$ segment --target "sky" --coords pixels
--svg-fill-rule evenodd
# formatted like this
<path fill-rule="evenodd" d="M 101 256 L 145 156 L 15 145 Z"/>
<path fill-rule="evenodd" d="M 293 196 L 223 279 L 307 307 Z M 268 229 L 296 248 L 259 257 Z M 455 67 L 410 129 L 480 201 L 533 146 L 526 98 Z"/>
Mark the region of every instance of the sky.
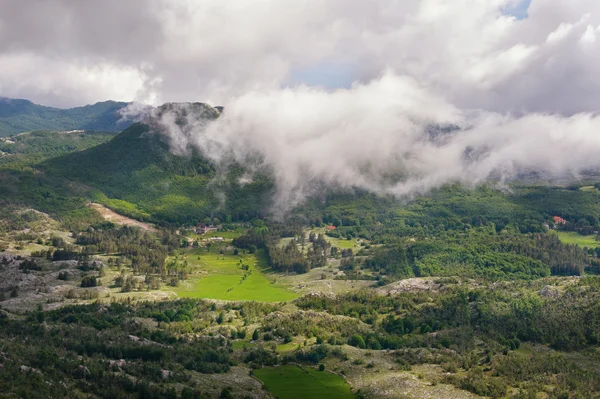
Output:
<path fill-rule="evenodd" d="M 321 87 L 330 91 L 376 80 L 389 71 L 412 78 L 427 89 L 445 97 L 458 106 L 504 112 L 545 112 L 569 114 L 594 111 L 600 95 L 600 80 L 594 66 L 599 62 L 600 2 L 593 0 L 392 0 L 365 1 L 325 0 L 282 1 L 278 0 L 230 0 L 226 1 L 184 0 L 107 0 L 102 2 L 61 0 L 0 0 L 0 96 L 26 98 L 45 105 L 68 107 L 110 99 L 158 104 L 174 101 L 202 101 L 223 105 L 248 91 L 280 89 L 304 85 Z"/>
<path fill-rule="evenodd" d="M 276 207 L 284 211 L 324 184 L 350 189 L 356 187 L 399 196 L 412 196 L 453 181 L 472 186 L 490 181 L 501 184 L 526 172 L 537 171 L 545 176 L 578 178 L 586 169 L 600 169 L 600 73 L 600 0 L 305 0 L 293 1 L 271 0 L 127 0 L 82 1 L 62 0 L 0 0 L 0 96 L 26 98 L 45 105 L 69 107 L 111 99 L 156 105 L 168 102 L 203 102 L 226 107 L 219 119 L 211 124 L 192 118 L 185 127 L 173 123 L 177 115 L 163 115 L 161 122 L 175 152 L 184 152 L 193 145 L 219 165 L 234 161 L 248 166 L 243 183 L 252 181 L 252 172 L 267 168 L 276 176 Z"/>

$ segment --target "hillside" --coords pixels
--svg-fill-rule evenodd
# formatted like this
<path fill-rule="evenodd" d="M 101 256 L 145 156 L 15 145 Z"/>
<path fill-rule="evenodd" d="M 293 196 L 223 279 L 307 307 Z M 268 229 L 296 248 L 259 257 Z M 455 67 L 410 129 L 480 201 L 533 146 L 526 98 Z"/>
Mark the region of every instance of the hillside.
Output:
<path fill-rule="evenodd" d="M 239 220 L 252 218 L 260 214 L 267 194 L 271 187 L 269 179 L 257 179 L 252 183 L 242 186 L 237 182 L 244 171 L 240 168 L 232 168 L 216 180 L 216 168 L 196 150 L 189 147 L 187 155 L 176 155 L 171 152 L 167 137 L 159 132 L 153 121 L 133 125 L 108 142 L 81 152 L 76 152 L 52 159 L 40 165 L 47 174 L 81 183 L 93 188 L 89 194 L 92 199 L 128 216 L 140 219 L 172 223 L 195 223 L 205 218 L 214 218 Z M 158 115 L 174 105 L 168 104 L 158 109 Z M 218 113 L 206 113 L 208 119 L 217 117 Z M 205 111 L 203 107 L 189 109 Z"/>
<path fill-rule="evenodd" d="M 52 158 L 72 152 L 84 150 L 105 142 L 116 136 L 114 132 L 85 131 L 69 132 L 43 131 L 34 131 L 0 139 L 0 166 L 33 164 L 38 163 L 48 158 Z"/>
<path fill-rule="evenodd" d="M 120 131 L 127 127 L 130 123 L 120 122 L 121 116 L 117 112 L 128 104 L 123 102 L 107 101 L 85 106 L 68 109 L 62 109 L 43 106 L 35 104 L 28 100 L 0 98 L 0 137 L 4 137 L 9 135 L 28 131 L 41 130 L 83 130 Z"/>
<path fill-rule="evenodd" d="M 189 113 L 203 115 L 207 124 L 221 115 L 214 108 L 198 103 L 162 105 L 146 122 L 134 124 L 121 133 L 36 131 L 0 139 L 0 306 L 0 391 L 19 397 L 45 397 L 79 392 L 79 397 L 208 397 L 260 398 L 401 397 L 406 385 L 417 398 L 593 397 L 588 392 L 598 392 L 598 361 L 600 273 L 600 182 L 578 182 L 569 186 L 511 185 L 511 192 L 490 184 L 471 189 L 452 183 L 410 200 L 355 190 L 324 189 L 297 207 L 287 219 L 268 218 L 274 180 L 268 175 L 256 176 L 251 184 L 239 184 L 246 171 L 240 166 L 215 165 L 194 148 L 173 148 L 158 119 L 165 115 L 186 135 Z M 203 235 L 188 226 L 199 221 L 221 226 Z M 144 221 L 123 223 L 112 211 Z M 566 221 L 562 225 L 552 222 L 557 214 Z"/>

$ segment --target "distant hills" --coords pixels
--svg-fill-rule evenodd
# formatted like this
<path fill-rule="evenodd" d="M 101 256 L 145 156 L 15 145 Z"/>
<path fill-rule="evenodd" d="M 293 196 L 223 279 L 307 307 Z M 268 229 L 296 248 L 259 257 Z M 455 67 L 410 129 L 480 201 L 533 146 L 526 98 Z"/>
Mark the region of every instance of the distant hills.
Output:
<path fill-rule="evenodd" d="M 157 222 L 182 223 L 196 222 L 206 217 L 223 219 L 244 220 L 260 216 L 273 187 L 272 179 L 259 175 L 250 183 L 238 183 L 245 170 L 236 165 L 228 169 L 225 174 L 216 179 L 217 171 L 215 166 L 194 148 L 187 148 L 187 153 L 179 155 L 171 152 L 168 136 L 161 133 L 161 128 L 156 119 L 166 112 L 173 112 L 175 122 L 185 129 L 187 115 L 195 114 L 208 121 L 218 118 L 220 111 L 202 103 L 173 104 L 169 103 L 156 109 L 155 116 L 149 118 L 143 123 L 135 123 L 109 141 L 85 150 L 47 160 L 38 166 L 48 175 L 61 177 L 70 181 L 82 183 L 93 190 L 89 194 L 94 201 L 99 202 L 122 214 L 139 219 Z"/>
<path fill-rule="evenodd" d="M 35 104 L 28 100 L 4 98 L 0 97 L 0 138 L 22 132 L 40 130 L 95 130 L 111 132 L 118 132 L 127 128 L 132 123 L 122 121 L 119 111 L 129 104 L 124 102 L 107 101 L 85 106 L 66 109 L 54 108 Z"/>

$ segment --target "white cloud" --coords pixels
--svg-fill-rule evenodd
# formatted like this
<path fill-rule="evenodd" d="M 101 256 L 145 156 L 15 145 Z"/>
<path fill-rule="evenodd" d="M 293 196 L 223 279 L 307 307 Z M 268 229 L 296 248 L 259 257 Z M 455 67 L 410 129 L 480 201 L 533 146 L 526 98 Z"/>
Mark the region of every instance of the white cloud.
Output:
<path fill-rule="evenodd" d="M 523 173 L 540 172 L 550 177 L 572 178 L 585 169 L 600 167 L 600 134 L 600 117 L 589 114 L 578 114 L 570 117 L 535 113 L 519 117 L 484 111 L 477 112 L 461 110 L 409 77 L 397 75 L 389 71 L 371 82 L 332 92 L 308 87 L 251 91 L 235 99 L 218 119 L 207 126 L 194 124 L 184 128 L 173 123 L 174 117 L 167 114 L 161 120 L 175 147 L 180 149 L 193 145 L 218 164 L 236 161 L 246 165 L 250 171 L 267 167 L 274 175 L 277 183 L 276 210 L 284 211 L 292 207 L 323 184 L 344 188 L 358 187 L 381 193 L 409 196 L 452 182 L 474 185 L 492 179 L 498 181 L 513 179 Z"/>
<path fill-rule="evenodd" d="M 179 149 L 192 142 L 218 161 L 232 156 L 244 162 L 250 154 L 260 154 L 277 175 L 280 203 L 292 204 L 310 191 L 316 179 L 341 186 L 355 185 L 374 190 L 406 194 L 423 191 L 452 180 L 475 183 L 494 177 L 513 177 L 519 170 L 538 169 L 554 175 L 578 173 L 582 168 L 598 166 L 599 134 L 600 76 L 596 70 L 600 62 L 600 3 L 596 0 L 532 0 L 524 20 L 507 14 L 505 10 L 523 7 L 518 0 L 368 0 L 245 1 L 173 0 L 81 2 L 66 0 L 32 0 L 28 3 L 0 0 L 0 95 L 23 97 L 49 104 L 66 105 L 103 100 L 108 98 L 159 103 L 170 101 L 202 101 L 227 107 L 223 116 L 208 128 L 172 132 Z M 343 65 L 355 82 L 348 90 L 330 90 L 291 84 L 297 71 L 314 71 L 320 65 Z M 462 130 L 431 140 L 429 129 L 433 125 L 459 125 Z"/>
<path fill-rule="evenodd" d="M 48 79 L 44 95 L 19 89 L 28 78 L 25 73 L 7 78 L 0 74 L 4 95 L 28 96 L 35 100 L 62 104 L 100 100 L 116 96 L 131 100 L 176 101 L 210 101 L 224 104 L 250 90 L 280 88 L 289 83 L 293 71 L 331 63 L 351 65 L 355 80 L 366 82 L 381 75 L 388 68 L 400 75 L 407 75 L 462 108 L 483 108 L 491 111 L 512 112 L 533 111 L 567 113 L 593 111 L 600 98 L 600 89 L 593 66 L 600 61 L 599 44 L 593 41 L 595 29 L 600 23 L 600 4 L 595 0 L 533 0 L 528 11 L 529 17 L 522 20 L 504 14 L 502 10 L 516 7 L 516 0 L 443 0 L 377 1 L 309 0 L 301 2 L 232 0 L 224 2 L 204 0 L 173 0 L 84 2 L 31 0 L 35 4 L 0 0 L 0 53 L 3 57 L 30 54 L 39 74 L 50 76 L 58 72 L 47 69 L 46 60 L 91 71 L 97 66 L 114 71 L 134 71 L 143 77 L 143 89 L 136 84 L 108 84 L 101 79 L 81 80 L 87 95 L 76 95 L 64 86 L 76 86 L 80 80 Z M 586 92 L 570 95 L 575 86 L 587 87 Z M 586 46 L 573 46 L 573 40 L 585 41 Z M 568 102 L 560 98 L 562 92 L 570 93 Z"/>
<path fill-rule="evenodd" d="M 0 54 L 0 63 L 2 70 L 0 81 L 0 92 L 4 97 L 32 98 L 43 103 L 53 104 L 59 106 L 72 106 L 85 104 L 107 99 L 122 100 L 129 100 L 133 93 L 142 93 L 148 80 L 144 72 L 129 66 L 117 66 L 111 63 L 101 63 L 93 65 L 70 60 L 50 58 L 29 53 L 12 53 L 8 54 Z"/>

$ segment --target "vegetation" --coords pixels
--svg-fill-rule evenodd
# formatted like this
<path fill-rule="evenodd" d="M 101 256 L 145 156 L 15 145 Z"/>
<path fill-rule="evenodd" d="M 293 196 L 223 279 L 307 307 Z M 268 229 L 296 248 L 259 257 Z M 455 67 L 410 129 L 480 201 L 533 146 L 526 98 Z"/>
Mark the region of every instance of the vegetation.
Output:
<path fill-rule="evenodd" d="M 264 382 L 267 390 L 280 399 L 312 398 L 319 399 L 334 398 L 336 399 L 355 398 L 349 387 L 345 382 L 342 377 L 323 371 L 318 371 L 311 368 L 301 368 L 297 366 L 283 366 L 275 368 L 265 368 L 254 371 L 255 376 Z"/>
<path fill-rule="evenodd" d="M 50 130 L 96 130 L 117 132 L 125 128 L 127 123 L 121 121 L 121 117 L 118 111 L 126 106 L 126 103 L 110 101 L 102 102 L 87 106 L 68 109 L 60 109 L 38 105 L 26 100 L 1 98 L 0 103 L 0 137 L 18 133 L 45 129 Z"/>
<path fill-rule="evenodd" d="M 242 398 L 271 395 L 279 397 L 399 397 L 400 380 L 409 381 L 411 389 L 424 389 L 422 397 L 470 393 L 491 398 L 599 398 L 600 274 L 600 192 L 594 182 L 566 187 L 512 185 L 510 194 L 489 186 L 468 189 L 452 184 L 410 201 L 358 191 L 325 190 L 277 221 L 267 215 L 274 182 L 268 173 L 255 175 L 251 184 L 238 183 L 246 171 L 237 164 L 224 171 L 191 148 L 184 154 L 172 154 L 167 137 L 144 124 L 135 124 L 120 134 L 35 132 L 0 140 L 0 310 L 0 397 Z M 122 214 L 154 225 L 121 226 L 108 221 L 87 204 L 94 201 Z M 219 226 L 207 234 L 194 230 L 197 223 Z"/>
<path fill-rule="evenodd" d="M 141 219 L 145 216 L 156 222 L 184 224 L 195 224 L 207 218 L 226 221 L 237 220 L 248 220 L 260 215 L 272 183 L 264 177 L 256 176 L 252 183 L 242 185 L 237 182 L 244 172 L 239 168 L 232 168 L 221 184 L 208 184 L 215 178 L 215 167 L 202 157 L 197 150 L 190 149 L 188 155 L 175 155 L 170 152 L 168 140 L 158 133 L 150 132 L 149 125 L 135 124 L 109 142 L 85 151 L 53 159 L 43 164 L 43 168 L 47 173 L 90 185 L 97 188 L 86 195 L 109 207 L 119 204 L 115 208 L 131 217 Z M 225 209 L 215 211 L 221 207 L 223 194 L 227 200 Z M 170 187 L 167 192 L 163 187 Z"/>
<path fill-rule="evenodd" d="M 227 254 L 221 254 L 217 252 L 207 252 L 203 250 L 190 251 L 187 260 L 191 266 L 199 266 L 197 270 L 201 273 L 208 273 L 206 277 L 193 277 L 173 290 L 181 297 L 198 298 L 208 298 L 226 300 L 249 300 L 271 302 L 285 301 L 295 299 L 297 295 L 278 285 L 269 280 L 265 274 L 267 268 L 266 259 L 263 253 L 239 255 Z"/>
<path fill-rule="evenodd" d="M 15 136 L 11 136 L 3 140 L 0 140 L 0 165 L 9 165 L 14 168 L 17 167 L 24 167 L 44 160 L 76 151 L 80 151 L 103 143 L 108 141 L 115 136 L 115 133 L 94 131 L 66 132 L 44 131 L 35 131 L 30 133 L 23 133 Z"/>

